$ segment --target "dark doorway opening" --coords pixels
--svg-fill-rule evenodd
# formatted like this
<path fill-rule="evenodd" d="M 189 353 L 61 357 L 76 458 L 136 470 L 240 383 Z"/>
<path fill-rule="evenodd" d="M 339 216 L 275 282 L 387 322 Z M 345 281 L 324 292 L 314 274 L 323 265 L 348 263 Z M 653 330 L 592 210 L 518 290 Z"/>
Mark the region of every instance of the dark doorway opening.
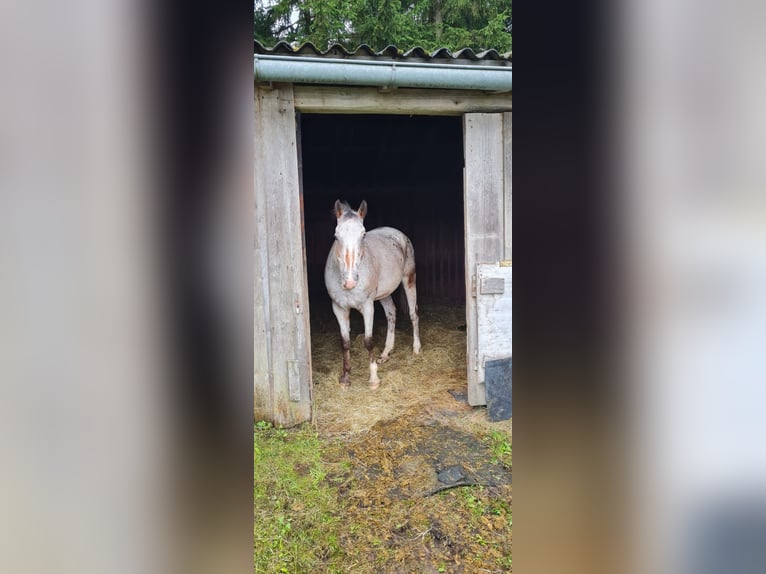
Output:
<path fill-rule="evenodd" d="M 354 209 L 364 200 L 368 202 L 367 229 L 388 225 L 399 229 L 411 239 L 415 250 L 421 335 L 429 332 L 429 323 L 448 322 L 435 328 L 431 340 L 423 340 L 424 347 L 437 343 L 438 327 L 453 333 L 465 329 L 465 292 L 463 186 L 463 130 L 461 117 L 425 116 L 302 114 L 299 119 L 304 225 L 312 339 L 312 357 L 315 384 L 318 380 L 336 383 L 334 370 L 340 366 L 339 332 L 324 283 L 324 266 L 333 241 L 336 222 L 332 206 L 336 199 L 346 200 Z M 413 352 L 405 346 L 412 331 L 401 286 L 393 296 L 398 311 L 395 355 Z M 376 304 L 374 336 L 379 347 L 385 338 L 386 320 L 380 306 Z M 351 311 L 351 339 L 364 331 L 361 314 Z M 449 355 L 465 357 L 465 336 Z M 356 381 L 367 380 L 361 367 L 356 372 Z"/>
<path fill-rule="evenodd" d="M 385 225 L 400 229 L 412 240 L 416 254 L 419 301 L 465 303 L 465 291 L 463 217 L 463 156 L 462 123 L 460 117 L 367 115 L 304 115 L 300 118 L 305 235 L 309 293 L 312 301 L 329 300 L 324 287 L 323 271 L 327 254 L 332 243 L 335 224 L 332 208 L 336 199 L 347 200 L 355 209 L 364 198 L 370 210 L 365 223 L 368 229 Z"/>

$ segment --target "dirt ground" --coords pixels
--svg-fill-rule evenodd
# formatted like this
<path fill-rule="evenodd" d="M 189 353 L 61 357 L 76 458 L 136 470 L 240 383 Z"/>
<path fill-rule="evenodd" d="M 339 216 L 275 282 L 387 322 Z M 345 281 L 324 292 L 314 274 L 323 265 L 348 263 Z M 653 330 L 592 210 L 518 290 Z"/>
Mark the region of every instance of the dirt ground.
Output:
<path fill-rule="evenodd" d="M 325 459 L 331 471 L 329 476 L 345 501 L 346 520 L 358 526 L 342 542 L 347 552 L 358 554 L 359 564 L 377 564 L 370 572 L 511 572 L 512 487 L 511 442 L 511 420 L 489 423 L 485 407 L 470 407 L 460 398 L 466 394 L 465 311 L 463 306 L 421 303 L 420 307 L 421 355 L 412 355 L 412 327 L 406 314 L 398 313 L 395 348 L 389 361 L 379 366 L 380 388 L 369 390 L 367 353 L 364 347 L 361 317 L 352 311 L 351 389 L 341 388 L 338 382 L 341 366 L 338 326 L 332 313 L 312 306 L 312 356 L 314 379 L 315 427 L 319 437 L 328 444 Z M 374 335 L 379 355 L 385 336 L 386 323 L 381 310 L 377 305 Z"/>

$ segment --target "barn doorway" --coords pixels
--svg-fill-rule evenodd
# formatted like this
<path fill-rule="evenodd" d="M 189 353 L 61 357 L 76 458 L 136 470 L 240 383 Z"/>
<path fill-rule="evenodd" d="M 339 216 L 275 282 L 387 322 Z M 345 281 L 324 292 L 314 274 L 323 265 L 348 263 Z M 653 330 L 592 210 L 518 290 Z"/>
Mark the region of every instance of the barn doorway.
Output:
<path fill-rule="evenodd" d="M 298 123 L 305 248 L 310 314 L 313 391 L 316 419 L 326 427 L 332 427 L 334 419 L 342 416 L 344 428 L 362 429 L 407 407 L 407 403 L 433 402 L 436 395 L 446 403 L 455 401 L 454 394 L 466 393 L 466 301 L 463 174 L 464 164 L 463 125 L 461 116 L 347 115 L 301 114 Z M 332 210 L 335 199 L 347 200 L 355 209 L 363 199 L 368 202 L 367 229 L 388 225 L 402 230 L 412 241 L 416 254 L 418 301 L 423 352 L 415 358 L 412 353 L 412 329 L 401 287 L 393 296 L 397 307 L 396 344 L 390 360 L 380 367 L 381 388 L 372 392 L 368 387 L 367 354 L 363 345 L 363 322 L 360 314 L 352 310 L 351 321 L 352 389 L 343 391 L 338 384 L 341 362 L 338 328 L 324 284 L 324 264 L 334 237 L 335 219 Z M 386 321 L 380 305 L 376 304 L 374 335 L 378 354 L 385 338 Z"/>

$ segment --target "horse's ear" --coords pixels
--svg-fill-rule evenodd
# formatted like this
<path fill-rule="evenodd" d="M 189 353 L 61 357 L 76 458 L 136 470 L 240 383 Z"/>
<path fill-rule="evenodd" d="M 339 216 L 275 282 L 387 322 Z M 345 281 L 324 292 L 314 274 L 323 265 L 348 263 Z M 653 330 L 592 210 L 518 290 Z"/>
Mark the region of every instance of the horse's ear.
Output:
<path fill-rule="evenodd" d="M 363 200 L 360 205 L 358 211 L 357 209 L 357 214 L 363 219 L 365 218 L 367 211 L 367 204 L 365 200 Z"/>
<path fill-rule="evenodd" d="M 336 218 L 340 218 L 343 214 L 344 210 L 343 206 L 340 200 L 336 200 L 334 207 L 334 211 L 336 216 Z"/>

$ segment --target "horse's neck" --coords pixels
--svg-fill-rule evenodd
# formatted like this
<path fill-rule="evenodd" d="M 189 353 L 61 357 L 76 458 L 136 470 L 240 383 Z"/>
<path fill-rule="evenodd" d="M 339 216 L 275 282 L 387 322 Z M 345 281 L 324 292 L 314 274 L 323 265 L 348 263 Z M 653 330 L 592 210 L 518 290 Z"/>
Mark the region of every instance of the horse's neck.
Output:
<path fill-rule="evenodd" d="M 374 255 L 370 250 L 367 245 L 365 245 L 358 263 L 358 268 L 359 280 L 361 283 L 374 285 L 377 281 L 378 274 L 377 269 L 376 259 Z"/>

